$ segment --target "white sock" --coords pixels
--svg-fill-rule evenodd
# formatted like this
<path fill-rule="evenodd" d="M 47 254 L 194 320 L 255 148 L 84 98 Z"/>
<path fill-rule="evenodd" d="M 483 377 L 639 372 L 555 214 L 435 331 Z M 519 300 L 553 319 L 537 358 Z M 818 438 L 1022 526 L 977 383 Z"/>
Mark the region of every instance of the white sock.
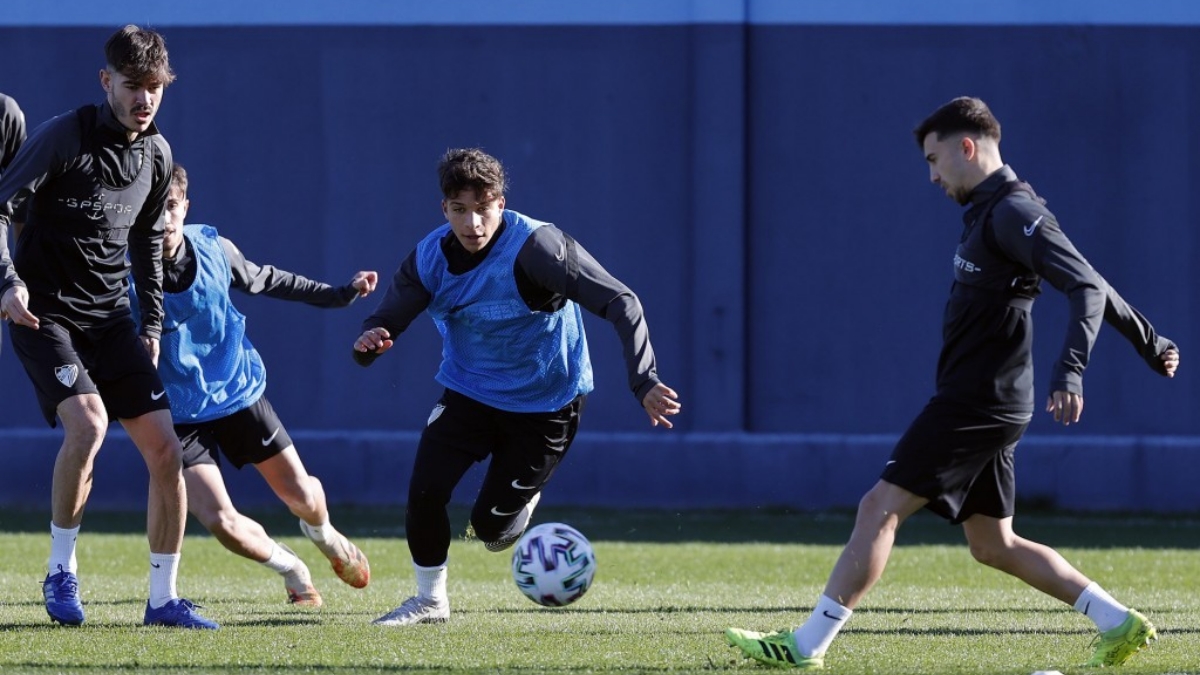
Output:
<path fill-rule="evenodd" d="M 1115 600 L 1094 581 L 1086 587 L 1074 605 L 1075 609 L 1091 619 L 1102 633 L 1118 627 L 1128 617 L 1128 608 Z"/>
<path fill-rule="evenodd" d="M 150 552 L 150 596 L 149 600 L 151 608 L 157 608 L 161 607 L 171 600 L 178 598 L 176 583 L 181 554 L 162 554 Z"/>
<path fill-rule="evenodd" d="M 802 656 L 810 657 L 823 655 L 838 633 L 851 616 L 853 611 L 822 594 L 810 618 L 793 633 L 798 649 Z"/>
<path fill-rule="evenodd" d="M 51 523 L 51 551 L 48 563 L 48 572 L 57 574 L 60 570 L 73 573 L 77 573 L 76 542 L 80 527 L 68 528 L 60 528 Z"/>
<path fill-rule="evenodd" d="M 448 575 L 447 563 L 445 562 L 438 566 L 430 567 L 424 567 L 414 564 L 415 573 L 419 597 L 430 599 L 440 604 L 448 601 L 447 581 Z"/>
<path fill-rule="evenodd" d="M 303 533 L 312 541 L 328 545 L 332 545 L 336 540 L 338 533 L 328 520 L 321 525 L 313 526 L 300 519 L 300 526 Z"/>
<path fill-rule="evenodd" d="M 282 575 L 292 570 L 296 565 L 298 558 L 291 552 L 285 549 L 272 541 L 272 550 L 268 559 L 261 564 Z"/>

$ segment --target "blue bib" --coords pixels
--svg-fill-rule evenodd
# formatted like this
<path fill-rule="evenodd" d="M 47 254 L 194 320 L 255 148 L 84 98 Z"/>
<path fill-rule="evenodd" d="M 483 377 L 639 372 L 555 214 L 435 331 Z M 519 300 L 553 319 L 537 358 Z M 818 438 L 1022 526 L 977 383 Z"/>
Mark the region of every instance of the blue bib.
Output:
<path fill-rule="evenodd" d="M 422 283 L 433 297 L 427 309 L 443 339 L 443 357 L 436 380 L 445 386 L 492 407 L 513 412 L 549 412 L 558 410 L 579 395 L 593 390 L 592 370 L 579 306 L 570 300 L 555 313 L 532 311 L 520 296 L 513 271 L 518 253 L 534 230 L 547 224 L 506 209 L 503 213 L 505 226 L 486 258 L 477 267 L 461 275 L 451 274 L 439 242 L 452 231 L 448 223 L 436 229 L 417 245 L 417 268 Z"/>
<path fill-rule="evenodd" d="M 196 276 L 191 286 L 182 293 L 164 293 L 164 320 L 160 348 L 159 373 L 167 389 L 174 423 L 199 423 L 221 418 L 249 407 L 261 396 L 266 387 L 265 368 L 260 356 L 245 335 L 245 318 L 233 305 L 229 293 L 232 279 L 230 264 L 220 243 L 216 229 L 206 225 L 187 225 L 183 230 L 197 264 Z"/>

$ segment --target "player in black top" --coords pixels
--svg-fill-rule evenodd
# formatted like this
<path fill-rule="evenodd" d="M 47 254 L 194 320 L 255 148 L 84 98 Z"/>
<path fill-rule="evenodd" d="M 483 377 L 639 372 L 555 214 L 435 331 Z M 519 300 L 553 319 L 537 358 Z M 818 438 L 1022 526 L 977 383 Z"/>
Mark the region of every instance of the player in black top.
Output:
<path fill-rule="evenodd" d="M 114 32 L 105 45 L 106 64 L 98 74 L 107 101 L 55 117 L 36 129 L 0 179 L 0 312 L 10 320 L 13 345 L 35 387 L 44 418 L 54 427 L 56 416 L 63 424 L 64 440 L 55 462 L 52 486 L 52 548 L 43 592 L 51 620 L 77 626 L 85 620 L 76 577 L 75 541 L 91 486 L 92 466 L 111 418 L 119 419 L 146 462 L 150 475 L 147 525 L 150 548 L 150 595 L 143 618 L 146 624 L 215 629 L 218 625 L 195 613 L 193 604 L 177 596 L 175 587 L 186 512 L 179 443 L 173 431 L 165 391 L 155 367 L 162 320 L 162 218 L 172 167 L 171 150 L 153 122 L 166 86 L 174 79 L 163 38 L 158 33 L 131 25 Z M 131 269 L 137 283 L 142 328 L 139 336 L 130 313 L 127 278 Z M 19 207 L 26 219 L 11 261 L 8 253 L 7 226 Z"/>
<path fill-rule="evenodd" d="M 6 168 L 16 154 L 26 137 L 25 118 L 15 99 L 0 92 L 0 174 L 3 174 Z"/>
<path fill-rule="evenodd" d="M 9 96 L 0 93 L 0 174 L 2 174 L 13 159 L 26 137 L 26 129 L 24 116 L 22 111 L 15 100 Z"/>
<path fill-rule="evenodd" d="M 877 484 L 861 500 L 854 529 L 810 618 L 798 630 L 766 634 L 730 628 L 726 637 L 749 656 L 769 663 L 812 669 L 822 667 L 824 653 L 857 604 L 883 573 L 899 525 L 922 506 L 963 527 L 973 557 L 1071 605 L 1094 621 L 1101 634 L 1089 666 L 1119 665 L 1155 637 L 1155 629 L 1143 615 L 1120 604 L 1050 547 L 1019 537 L 1012 529 L 1015 496 L 1014 451 L 1034 412 L 1030 311 L 1043 278 L 1068 297 L 1071 316 L 1064 345 L 1054 365 L 1046 409 L 1062 424 L 1078 423 L 1083 409 L 1082 375 L 1101 324 L 1106 320 L 1127 338 L 1154 371 L 1172 378 L 1179 364 L 1179 351 L 1116 293 L 1071 244 L 1044 203 L 1000 158 L 1000 124 L 980 99 L 960 97 L 939 108 L 914 131 L 931 170 L 931 180 L 966 209 L 964 229 L 953 259 L 955 282 L 946 308 L 936 394 L 897 444 Z"/>

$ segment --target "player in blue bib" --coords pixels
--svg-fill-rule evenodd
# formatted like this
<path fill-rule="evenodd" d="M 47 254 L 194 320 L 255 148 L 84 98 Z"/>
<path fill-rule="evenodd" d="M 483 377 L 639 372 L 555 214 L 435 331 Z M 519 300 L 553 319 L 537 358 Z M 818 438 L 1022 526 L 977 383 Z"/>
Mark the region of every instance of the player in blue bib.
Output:
<path fill-rule="evenodd" d="M 446 509 L 456 485 L 473 463 L 492 458 L 471 514 L 471 528 L 489 551 L 503 551 L 517 541 L 528 526 L 543 489 L 574 440 L 586 395 L 594 388 L 581 307 L 612 323 L 622 343 L 630 389 L 655 426 L 673 427 L 669 418 L 682 410 L 676 392 L 661 382 L 638 296 L 604 269 L 579 243 L 556 227 L 505 208 L 505 174 L 500 161 L 478 149 L 449 150 L 438 167 L 445 223 L 428 234 L 402 262 L 382 302 L 364 323 L 353 347 L 356 361 L 365 366 L 392 347 L 395 339 L 423 311 L 429 314 L 443 339 L 442 361 L 436 378 L 446 389 L 430 414 L 419 444 L 410 483 L 406 514 L 407 539 L 415 571 L 418 592 L 374 623 L 390 627 L 443 622 L 449 618 L 446 563 L 452 533 Z"/>

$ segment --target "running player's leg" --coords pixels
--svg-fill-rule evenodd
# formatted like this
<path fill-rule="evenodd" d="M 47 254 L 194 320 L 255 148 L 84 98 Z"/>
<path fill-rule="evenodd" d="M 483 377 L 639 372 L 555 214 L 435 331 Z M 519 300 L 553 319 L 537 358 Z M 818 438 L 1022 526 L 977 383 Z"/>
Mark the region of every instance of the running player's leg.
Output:
<path fill-rule="evenodd" d="M 150 475 L 147 514 L 147 535 L 150 546 L 150 591 L 144 618 L 145 624 L 193 628 L 216 629 L 218 625 L 197 613 L 192 603 L 179 597 L 176 586 L 186 515 L 186 499 L 181 460 L 181 444 L 174 431 L 168 400 L 156 367 L 137 334 L 132 320 L 124 320 L 97 330 L 94 335 L 95 349 L 90 368 L 110 416 L 119 420 L 143 458 Z"/>
<path fill-rule="evenodd" d="M 823 593 L 848 608 L 853 609 L 882 575 L 893 548 L 896 532 L 905 519 L 924 506 L 928 500 L 881 479 L 860 501 L 853 530 L 831 573 Z"/>
<path fill-rule="evenodd" d="M 274 541 L 259 523 L 237 511 L 229 495 L 216 459 L 216 445 L 210 434 L 205 433 L 201 425 L 177 425 L 176 429 L 183 445 L 183 470 L 187 492 L 188 509 L 214 537 L 229 551 L 264 565 L 283 577 L 289 603 L 309 606 L 321 606 L 322 598 L 313 586 L 307 566 L 288 548 Z"/>
<path fill-rule="evenodd" d="M 369 563 L 365 555 L 330 523 L 325 495 L 321 483 L 307 473 L 289 436 L 266 397 L 261 395 L 255 402 L 245 409 L 208 423 L 223 455 L 239 470 L 247 464 L 253 464 L 276 494 L 300 520 L 300 528 L 325 556 L 340 579 L 358 589 L 368 585 L 370 577 Z"/>
<path fill-rule="evenodd" d="M 1048 546 L 1020 537 L 1012 529 L 1012 517 L 997 518 L 976 514 L 968 518 L 962 525 L 971 551 L 974 560 L 1017 577 L 1036 589 L 1071 605 L 1091 582 L 1056 551 Z"/>
<path fill-rule="evenodd" d="M 63 400 L 57 407 L 57 415 L 64 428 L 64 439 L 55 461 L 52 482 L 52 523 L 61 528 L 78 528 L 82 521 L 83 514 L 92 486 L 93 463 L 104 439 L 108 421 L 103 402 L 98 394 L 83 394 Z"/>
<path fill-rule="evenodd" d="M 832 572 L 812 614 L 798 630 L 764 634 L 734 628 L 726 631 L 727 639 L 750 657 L 773 664 L 813 668 L 823 667 L 823 655 L 851 615 L 852 611 L 881 576 L 893 546 L 896 530 L 906 518 L 924 506 L 949 519 L 958 519 L 975 479 L 1001 448 L 1015 441 L 1025 426 L 999 423 L 955 406 L 932 401 L 910 426 L 893 451 L 878 482 L 861 500 L 853 531 Z"/>
<path fill-rule="evenodd" d="M 852 534 L 834 566 L 823 593 L 808 620 L 795 631 L 785 629 L 774 633 L 762 633 L 735 628 L 726 629 L 727 640 L 747 656 L 766 663 L 805 669 L 823 668 L 825 651 L 849 619 L 855 606 L 882 576 L 894 545 L 896 531 L 906 518 L 924 506 L 928 500 L 881 479 L 860 501 Z"/>
<path fill-rule="evenodd" d="M 84 510 L 92 485 L 92 465 L 104 438 L 108 423 L 108 417 L 96 386 L 76 349 L 75 340 L 83 335 L 43 319 L 36 330 L 13 323 L 11 333 L 15 352 L 34 386 L 43 417 L 51 427 L 56 425 L 56 417 L 63 422 L 64 438 L 55 459 L 51 488 L 51 552 L 43 588 L 47 611 L 51 619 L 64 625 L 80 625 L 85 619 L 79 593 L 77 573 L 76 544 Z"/>
<path fill-rule="evenodd" d="M 93 465 L 105 435 L 108 420 L 99 394 L 83 394 L 68 398 L 58 405 L 57 412 L 64 429 L 63 442 L 55 459 L 51 491 L 52 513 L 51 529 L 52 543 L 47 576 L 42 586 L 47 610 L 52 620 L 64 625 L 80 625 L 84 620 L 84 612 L 78 590 L 76 543 L 85 507 L 92 487 Z"/>
<path fill-rule="evenodd" d="M 1016 577 L 1033 587 L 1073 607 L 1093 621 L 1102 636 L 1088 665 L 1099 666 L 1119 665 L 1156 637 L 1156 630 L 1146 617 L 1122 604 L 1073 566 L 1053 548 L 1018 536 L 1013 530 L 1011 517 L 998 518 L 975 513 L 963 522 L 963 526 L 973 557 L 978 561 Z"/>
<path fill-rule="evenodd" d="M 417 592 L 392 611 L 374 621 L 376 625 L 399 626 L 444 622 L 449 618 L 448 579 L 448 554 L 452 533 L 447 507 L 454 489 L 470 467 L 490 453 L 494 439 L 490 419 L 493 409 L 454 392 L 447 390 L 431 412 L 419 443 L 409 487 L 405 518 L 407 542 L 413 562 Z"/>
<path fill-rule="evenodd" d="M 557 412 L 542 414 L 518 413 L 499 413 L 498 418 L 505 431 L 495 451 L 472 512 L 471 521 L 474 532 L 490 551 L 502 551 L 512 546 L 526 530 L 543 489 L 565 456 L 578 430 L 584 397 L 580 396 Z"/>

